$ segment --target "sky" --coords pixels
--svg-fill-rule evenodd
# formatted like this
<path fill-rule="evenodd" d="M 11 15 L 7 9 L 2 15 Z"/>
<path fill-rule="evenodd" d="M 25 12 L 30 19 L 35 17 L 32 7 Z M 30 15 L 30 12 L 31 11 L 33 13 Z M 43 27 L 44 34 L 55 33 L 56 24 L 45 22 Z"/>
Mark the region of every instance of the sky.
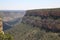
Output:
<path fill-rule="evenodd" d="M 0 0 L 0 10 L 28 10 L 35 9 L 39 9 L 52 8 L 60 8 L 60 0 Z"/>

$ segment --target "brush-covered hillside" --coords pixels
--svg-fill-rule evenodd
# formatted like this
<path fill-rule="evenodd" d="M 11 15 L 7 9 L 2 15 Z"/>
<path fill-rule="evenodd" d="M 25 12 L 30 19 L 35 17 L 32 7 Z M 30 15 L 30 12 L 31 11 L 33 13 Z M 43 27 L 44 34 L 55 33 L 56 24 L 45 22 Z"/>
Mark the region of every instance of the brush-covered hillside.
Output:
<path fill-rule="evenodd" d="M 5 30 L 5 33 L 9 33 L 13 35 L 14 36 L 14 40 L 60 40 L 60 8 L 55 8 L 57 9 L 41 9 L 31 10 L 27 10 L 25 15 L 22 19 L 21 23 L 17 24 L 19 25 L 14 26 L 11 28 L 7 30 Z"/>
<path fill-rule="evenodd" d="M 33 27 L 38 26 L 36 27 L 47 29 L 45 30 L 50 30 L 55 32 L 60 31 L 60 9 L 59 8 L 57 9 L 43 9 L 37 10 L 39 9 L 35 10 L 28 10 L 26 13 L 25 17 L 23 18 L 24 22 L 33 26 Z"/>

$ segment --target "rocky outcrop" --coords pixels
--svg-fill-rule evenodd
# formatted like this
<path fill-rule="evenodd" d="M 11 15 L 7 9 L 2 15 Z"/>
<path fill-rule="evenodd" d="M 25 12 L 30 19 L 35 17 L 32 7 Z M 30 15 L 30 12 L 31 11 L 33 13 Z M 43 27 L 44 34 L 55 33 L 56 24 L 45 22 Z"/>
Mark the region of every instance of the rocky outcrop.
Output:
<path fill-rule="evenodd" d="M 26 15 L 24 16 L 41 16 L 39 17 L 44 18 L 51 17 L 55 19 L 56 18 L 60 18 L 60 12 L 59 8 L 57 9 L 47 9 L 35 10 L 30 10 L 26 11 Z"/>
<path fill-rule="evenodd" d="M 3 29 L 3 25 L 2 18 L 0 18 L 0 33 L 3 33 L 4 35 Z"/>
<path fill-rule="evenodd" d="M 59 32 L 60 30 L 60 9 L 42 9 L 40 10 L 30 10 L 26 11 L 26 15 L 23 17 L 23 21 L 21 22 L 26 23 L 32 25 L 34 27 L 38 27 L 42 29 L 46 29 L 47 31 L 50 30 L 55 32 Z"/>

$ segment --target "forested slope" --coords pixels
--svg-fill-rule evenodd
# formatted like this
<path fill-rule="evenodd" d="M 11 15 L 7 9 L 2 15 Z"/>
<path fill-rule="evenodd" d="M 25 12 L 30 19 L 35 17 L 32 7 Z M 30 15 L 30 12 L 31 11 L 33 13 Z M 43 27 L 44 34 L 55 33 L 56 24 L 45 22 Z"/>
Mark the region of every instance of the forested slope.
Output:
<path fill-rule="evenodd" d="M 24 16 L 23 20 L 25 23 L 33 25 L 33 27 L 36 26 L 40 28 L 40 27 L 46 29 L 47 30 L 56 31 L 60 31 L 60 9 L 59 8 L 57 9 L 42 9 L 38 10 L 40 9 L 34 10 L 28 10 L 26 13 L 25 18 Z"/>
<path fill-rule="evenodd" d="M 9 33 L 13 35 L 14 36 L 14 40 L 60 40 L 60 8 L 56 9 L 41 9 L 31 10 L 27 10 L 25 15 L 22 19 L 22 22 L 19 24 L 10 29 L 6 30 L 5 29 L 5 33 Z"/>

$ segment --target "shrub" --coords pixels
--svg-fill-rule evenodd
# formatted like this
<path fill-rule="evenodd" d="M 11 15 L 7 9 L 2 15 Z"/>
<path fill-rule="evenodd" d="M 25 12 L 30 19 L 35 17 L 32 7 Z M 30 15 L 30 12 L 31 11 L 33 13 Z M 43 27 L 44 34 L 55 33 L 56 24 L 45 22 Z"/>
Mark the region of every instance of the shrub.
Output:
<path fill-rule="evenodd" d="M 0 33 L 0 40 L 13 40 L 13 37 L 9 34 L 4 34 Z"/>

